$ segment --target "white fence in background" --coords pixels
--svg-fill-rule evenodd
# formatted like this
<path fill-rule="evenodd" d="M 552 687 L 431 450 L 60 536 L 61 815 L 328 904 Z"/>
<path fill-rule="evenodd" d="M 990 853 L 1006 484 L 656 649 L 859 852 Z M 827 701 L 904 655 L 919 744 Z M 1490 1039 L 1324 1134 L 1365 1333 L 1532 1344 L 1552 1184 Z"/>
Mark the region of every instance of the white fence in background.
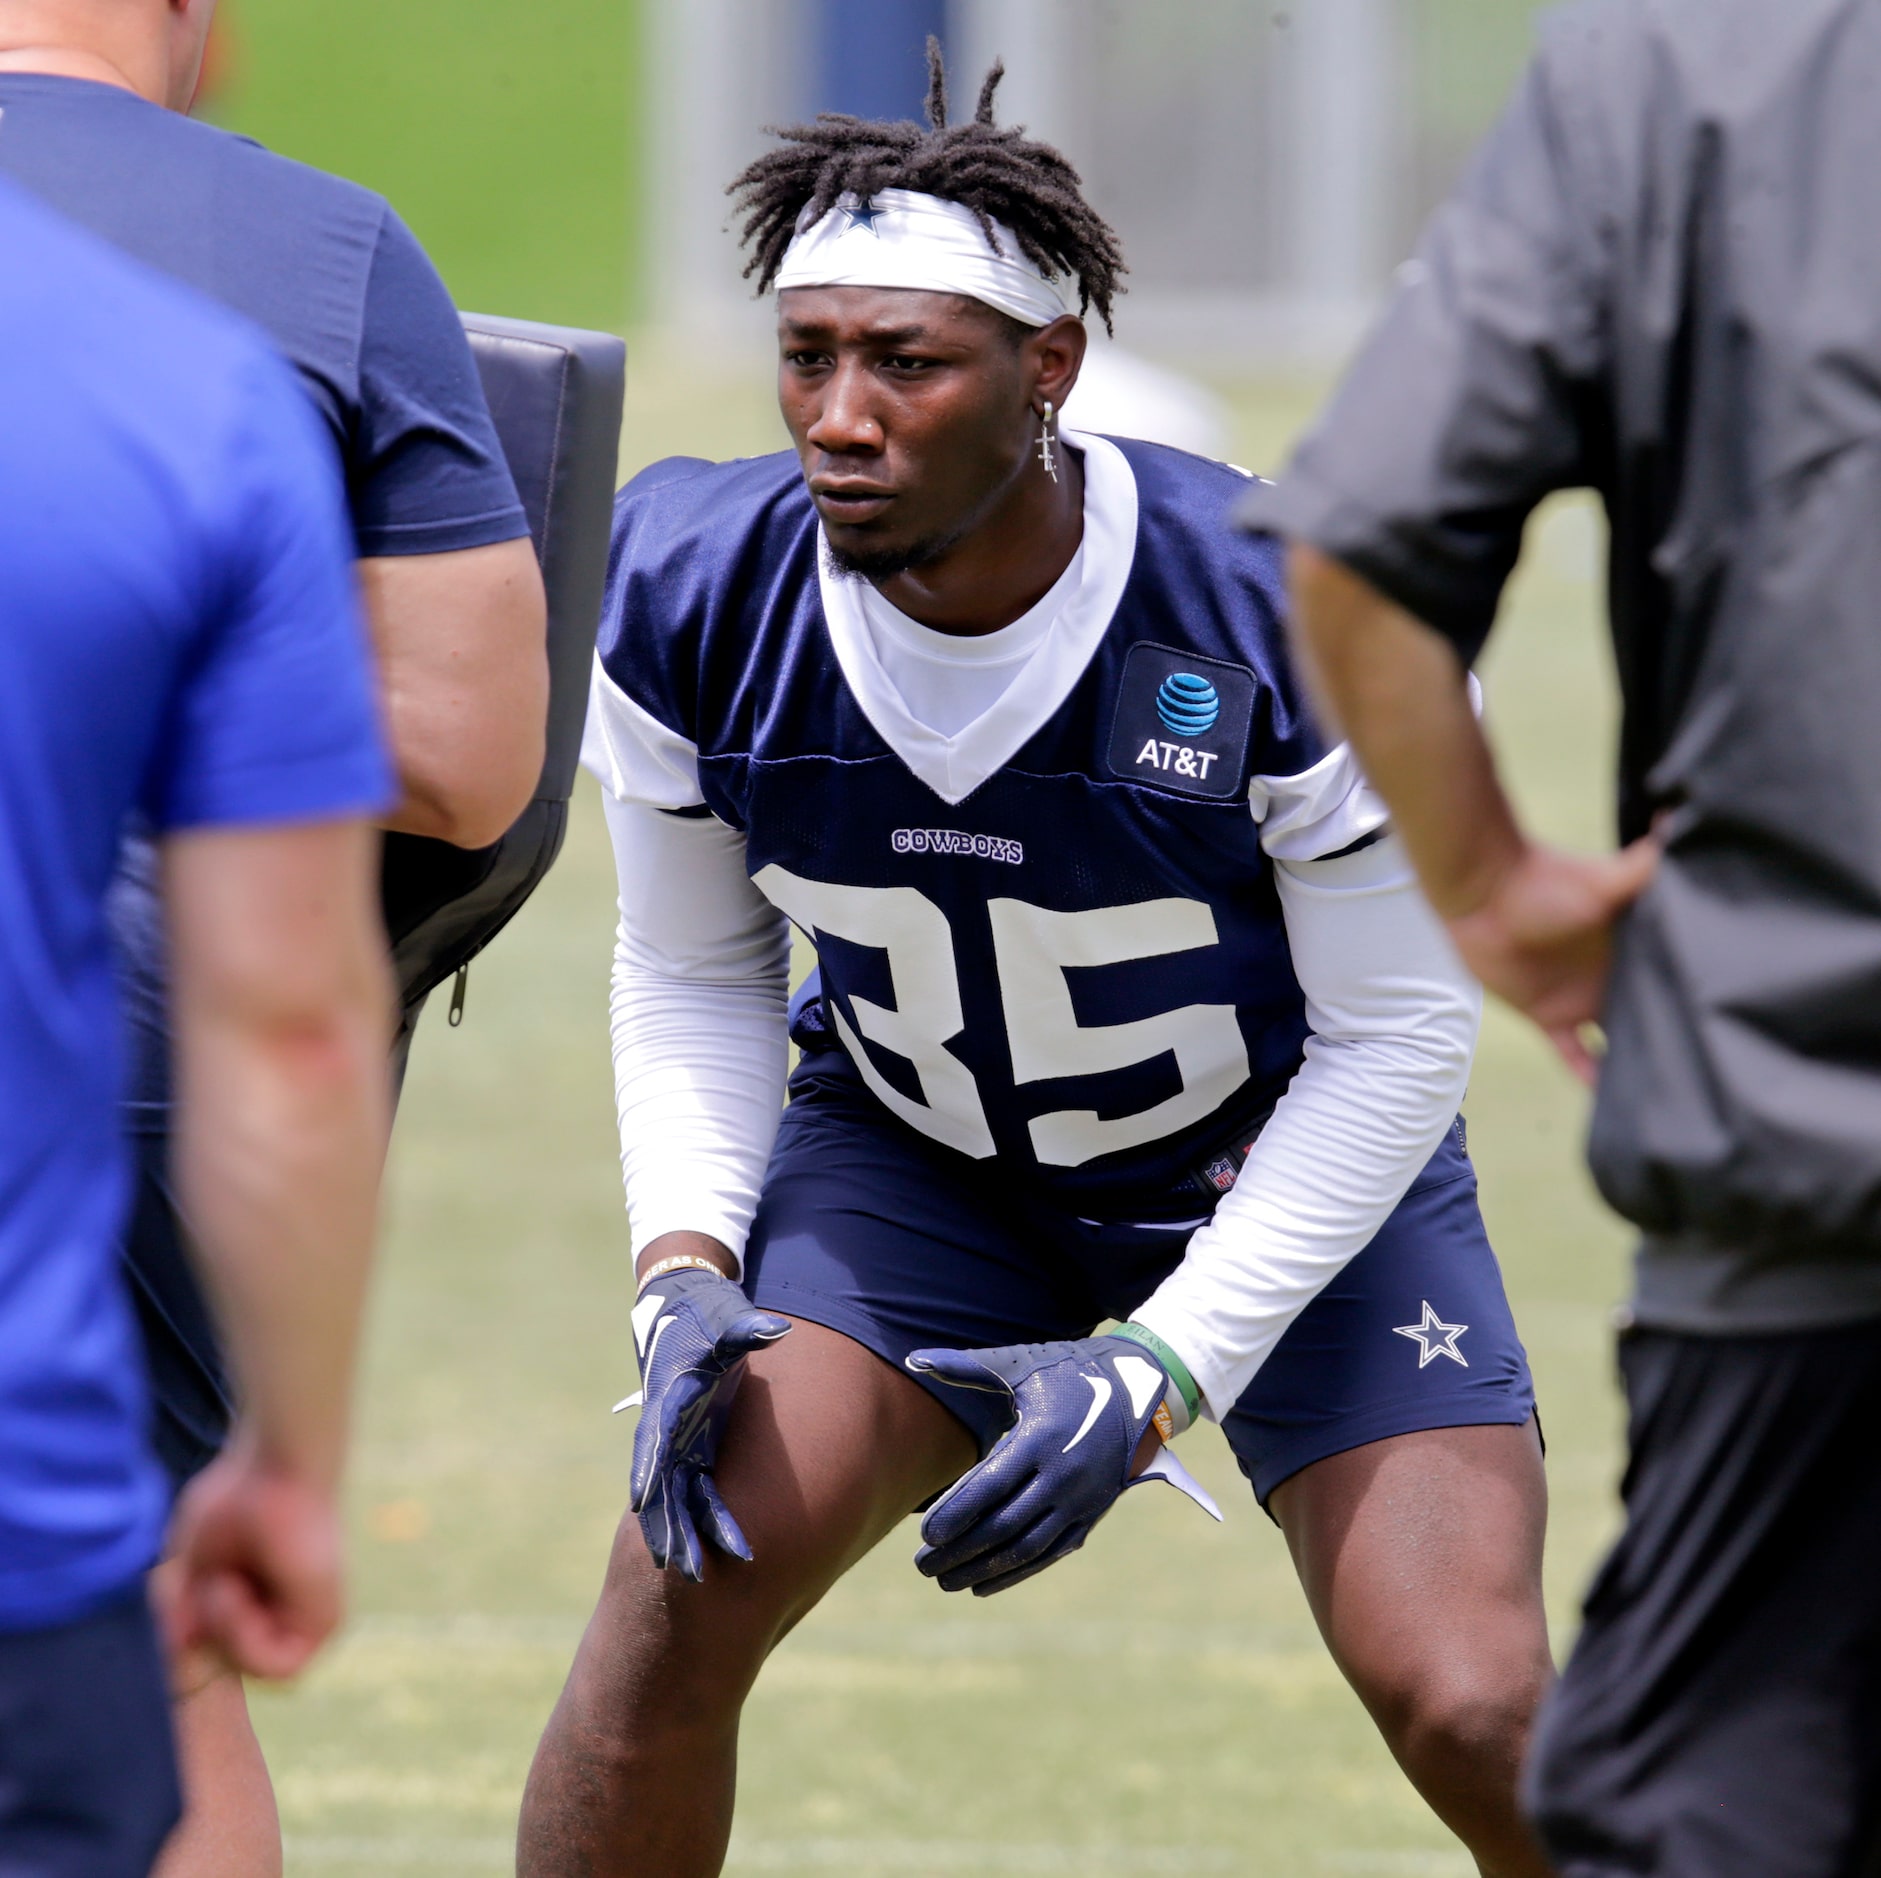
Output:
<path fill-rule="evenodd" d="M 1528 43 L 1535 0 L 952 0 L 951 63 L 957 112 L 966 110 L 993 55 L 1007 62 L 1000 116 L 1060 145 L 1083 172 L 1094 199 L 1119 228 L 1133 270 L 1118 335 L 1139 351 L 1197 363 L 1290 364 L 1328 362 L 1347 350 L 1395 266 L 1515 79 Z M 695 336 L 754 332 L 762 319 L 742 279 L 723 186 L 764 144 L 761 128 L 812 108 L 810 0 L 649 0 L 643 108 L 650 182 L 648 278 L 654 319 Z"/>

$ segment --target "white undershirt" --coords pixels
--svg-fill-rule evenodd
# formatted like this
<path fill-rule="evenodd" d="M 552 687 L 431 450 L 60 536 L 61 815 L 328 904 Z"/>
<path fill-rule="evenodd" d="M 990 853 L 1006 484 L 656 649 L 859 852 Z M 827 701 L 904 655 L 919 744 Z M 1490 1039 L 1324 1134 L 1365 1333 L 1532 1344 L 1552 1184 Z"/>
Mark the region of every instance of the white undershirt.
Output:
<path fill-rule="evenodd" d="M 1050 591 L 1020 618 L 1000 630 L 977 636 L 950 635 L 923 625 L 894 606 L 866 581 L 856 585 L 870 651 L 911 718 L 950 739 L 991 710 L 1023 675 L 1051 635 L 1069 593 L 1081 586 L 1084 575 L 1083 543 Z"/>
<path fill-rule="evenodd" d="M 1303 1062 L 1212 1220 L 1193 1234 L 1181 1264 L 1135 1315 L 1184 1357 L 1215 1420 L 1227 1413 L 1299 1313 L 1372 1238 L 1436 1148 L 1463 1100 L 1480 1016 L 1480 995 L 1427 906 L 1394 838 L 1342 852 L 1382 828 L 1385 813 L 1342 746 L 1299 777 L 1254 777 L 1248 803 L 1271 858 L 1310 1031 Z M 781 1113 L 787 1064 L 788 923 L 748 877 L 743 837 L 708 815 L 671 813 L 701 805 L 696 748 L 616 687 L 597 662 L 584 760 L 601 779 L 621 886 L 610 1021 L 628 1211 L 636 1244 L 679 1229 L 709 1233 L 741 1258 Z M 1093 652 L 1134 550 L 1135 496 L 1119 454 L 1092 438 L 1087 447 L 1085 546 L 1050 595 L 1013 626 L 972 641 L 923 629 L 862 584 L 822 576 L 826 616 L 845 675 L 882 735 L 944 800 L 957 800 L 1056 710 Z"/>

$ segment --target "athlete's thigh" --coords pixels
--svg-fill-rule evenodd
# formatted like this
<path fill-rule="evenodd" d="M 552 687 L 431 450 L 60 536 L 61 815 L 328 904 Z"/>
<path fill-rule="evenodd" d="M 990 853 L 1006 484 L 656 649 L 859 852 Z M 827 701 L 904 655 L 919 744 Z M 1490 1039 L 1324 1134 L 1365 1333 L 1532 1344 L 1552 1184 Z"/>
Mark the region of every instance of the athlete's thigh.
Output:
<path fill-rule="evenodd" d="M 762 1567 L 761 1540 L 778 1581 L 804 1586 L 814 1597 L 922 1503 L 971 1466 L 976 1452 L 968 1431 L 920 1384 L 847 1336 L 808 1319 L 795 1319 L 789 1336 L 753 1357 L 734 1406 L 715 1472 L 722 1491 L 754 1547 L 754 1562 Z M 730 1561 L 722 1575 L 741 1588 L 759 1576 Z"/>
<path fill-rule="evenodd" d="M 1483 1222 L 1459 1124 L 1367 1247 L 1301 1313 L 1224 1422 L 1224 1431 L 1264 1506 L 1284 1481 L 1334 1456 L 1404 1435 L 1483 1425 L 1522 1429 L 1536 1413 L 1532 1377 Z M 1510 1450 L 1526 1454 L 1532 1442 Z"/>
<path fill-rule="evenodd" d="M 1441 1673 L 1498 1682 L 1547 1674 L 1540 1579 L 1547 1496 L 1530 1374 L 1479 1209 L 1460 1129 L 1450 1135 L 1373 1241 L 1302 1314 L 1227 1420 L 1227 1432 L 1244 1469 L 1285 1532 L 1314 1612 L 1342 1666 L 1374 1703 L 1413 1692 Z"/>
<path fill-rule="evenodd" d="M 1418 1703 L 1435 1693 L 1492 1706 L 1514 1686 L 1537 1698 L 1550 1669 L 1540 1580 L 1547 1496 L 1539 1442 L 1533 1424 L 1446 1427 L 1402 1434 L 1328 1457 L 1294 1475 L 1274 1492 L 1269 1505 L 1287 1540 L 1314 1616 L 1337 1661 L 1373 1706 Z"/>
<path fill-rule="evenodd" d="M 909 1353 L 925 1347 L 975 1348 L 1084 1335 L 1103 1314 L 1081 1260 L 1067 1255 L 1049 1221 L 979 1165 L 919 1137 L 891 1116 L 837 1059 L 807 1055 L 796 1076 L 747 1250 L 746 1288 L 759 1306 L 838 1331 L 872 1352 L 900 1379 Z M 969 1430 L 979 1453 L 990 1447 L 1006 1427 L 1006 1403 L 996 1394 L 963 1391 L 926 1378 L 934 1400 Z"/>
<path fill-rule="evenodd" d="M 754 1551 L 750 1564 L 711 1554 L 700 1588 L 654 1570 L 631 1517 L 617 1536 L 601 1622 L 620 1631 L 630 1661 L 682 1653 L 694 1672 L 722 1689 L 754 1673 L 768 1650 L 856 1560 L 918 1506 L 961 1475 L 1000 1431 L 998 1402 L 917 1382 L 903 1363 L 920 1346 L 964 1347 L 1070 1334 L 1089 1323 L 1089 1299 L 1064 1297 L 1065 1281 L 1040 1257 L 1010 1205 L 967 1163 L 913 1136 L 837 1066 L 809 1055 L 797 1072 L 747 1249 L 745 1286 L 757 1304 L 791 1318 L 792 1332 L 749 1359 L 714 1468 L 718 1483 Z"/>
<path fill-rule="evenodd" d="M 965 1430 L 927 1391 L 846 1336 L 806 1320 L 795 1320 L 788 1336 L 750 1357 L 720 1445 L 715 1476 L 753 1551 L 749 1563 L 707 1549 L 704 1582 L 696 1585 L 652 1565 L 635 1515 L 627 1514 L 618 1529 L 602 1598 L 583 1655 L 601 1654 L 624 1700 L 644 1675 L 670 1693 L 683 1681 L 741 1692 L 770 1650 L 844 1572 L 917 1506 L 971 1465 L 976 1450 Z"/>

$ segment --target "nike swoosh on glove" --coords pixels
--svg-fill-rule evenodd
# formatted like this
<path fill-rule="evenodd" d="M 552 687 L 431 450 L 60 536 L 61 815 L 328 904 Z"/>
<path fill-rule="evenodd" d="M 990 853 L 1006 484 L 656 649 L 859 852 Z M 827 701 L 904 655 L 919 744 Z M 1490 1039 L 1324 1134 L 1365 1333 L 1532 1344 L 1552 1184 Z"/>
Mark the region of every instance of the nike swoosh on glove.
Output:
<path fill-rule="evenodd" d="M 1166 1448 L 1136 1481 L 1129 1476 L 1133 1457 L 1171 1383 L 1167 1371 L 1143 1345 L 1129 1338 L 1102 1336 L 1080 1340 L 964 1351 L 928 1348 L 906 1358 L 908 1368 L 957 1387 L 1008 1395 L 1014 1422 L 985 1457 L 930 1508 L 922 1524 L 923 1545 L 914 1563 L 948 1592 L 968 1589 L 983 1597 L 1014 1586 L 1079 1548 L 1124 1490 L 1151 1478 L 1169 1479 L 1220 1519 L 1219 1510 Z"/>
<path fill-rule="evenodd" d="M 718 1441 L 749 1354 L 789 1332 L 787 1319 L 755 1308 L 737 1284 L 703 1268 L 686 1268 L 659 1276 L 643 1290 L 632 1312 L 643 1390 L 619 1407 L 639 1401 L 644 1411 L 636 1431 L 629 1506 L 637 1514 L 652 1559 L 659 1569 L 675 1567 L 687 1581 L 702 1581 L 706 1538 L 722 1552 L 749 1561 L 752 1550 L 711 1477 Z"/>

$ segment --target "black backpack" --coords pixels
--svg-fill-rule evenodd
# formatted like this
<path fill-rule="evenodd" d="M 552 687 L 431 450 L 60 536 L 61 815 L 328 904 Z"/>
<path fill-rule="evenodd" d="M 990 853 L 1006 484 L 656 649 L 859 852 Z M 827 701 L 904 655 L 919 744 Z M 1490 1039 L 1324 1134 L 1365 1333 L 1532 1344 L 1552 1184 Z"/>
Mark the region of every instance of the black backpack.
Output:
<path fill-rule="evenodd" d="M 577 766 L 605 579 L 623 407 L 625 344 L 612 335 L 478 315 L 463 319 L 496 428 L 524 506 L 547 589 L 550 692 L 546 761 L 535 797 L 506 835 L 490 847 L 469 851 L 432 839 L 393 832 L 384 836 L 381 893 L 400 996 L 400 1026 L 394 1058 L 400 1074 L 419 1015 L 430 992 L 455 975 L 451 1023 L 460 1022 L 469 963 L 521 909 L 561 851 Z"/>

